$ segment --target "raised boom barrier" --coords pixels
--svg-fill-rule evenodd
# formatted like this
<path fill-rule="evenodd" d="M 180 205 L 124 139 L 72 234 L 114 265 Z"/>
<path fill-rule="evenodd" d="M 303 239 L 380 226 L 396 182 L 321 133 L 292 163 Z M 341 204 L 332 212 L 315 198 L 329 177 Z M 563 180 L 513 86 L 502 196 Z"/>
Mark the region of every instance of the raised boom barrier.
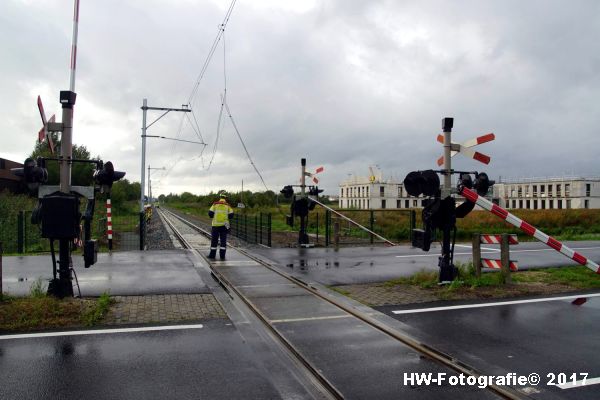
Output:
<path fill-rule="evenodd" d="M 541 231 L 502 208 L 479 195 L 473 190 L 464 187 L 460 190 L 460 194 L 470 201 L 474 203 L 516 227 L 520 229 L 527 234 L 537 239 L 552 248 L 578 263 L 587 267 L 600 275 L 600 266 L 596 263 L 577 252 L 571 249 L 562 243 L 552 237 L 547 235 Z"/>

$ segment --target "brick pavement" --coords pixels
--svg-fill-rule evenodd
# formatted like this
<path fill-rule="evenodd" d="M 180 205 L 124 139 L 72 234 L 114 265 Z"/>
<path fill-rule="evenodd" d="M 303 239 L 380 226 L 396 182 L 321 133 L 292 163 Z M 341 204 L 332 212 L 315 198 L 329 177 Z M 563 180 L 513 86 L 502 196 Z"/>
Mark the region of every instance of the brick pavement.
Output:
<path fill-rule="evenodd" d="M 373 306 L 394 305 L 418 303 L 435 301 L 440 299 L 433 293 L 428 293 L 417 287 L 406 285 L 389 286 L 384 284 L 360 284 L 356 285 L 346 285 L 335 287 L 338 291 L 366 305 Z"/>
<path fill-rule="evenodd" d="M 110 325 L 131 324 L 162 323 L 169 323 L 228 317 L 216 299 L 213 294 L 166 294 L 164 295 L 130 296 L 116 296 L 112 297 L 115 301 L 102 324 Z"/>

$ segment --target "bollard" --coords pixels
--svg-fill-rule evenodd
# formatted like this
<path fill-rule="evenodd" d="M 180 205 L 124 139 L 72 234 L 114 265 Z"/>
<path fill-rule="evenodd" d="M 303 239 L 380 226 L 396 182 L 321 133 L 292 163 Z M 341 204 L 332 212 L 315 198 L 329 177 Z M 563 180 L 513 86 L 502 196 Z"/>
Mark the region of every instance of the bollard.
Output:
<path fill-rule="evenodd" d="M 481 248 L 480 243 L 481 245 L 480 233 L 475 233 L 477 234 L 473 234 L 472 245 L 472 252 L 473 264 L 475 271 L 476 277 L 479 278 L 481 277 L 481 270 L 482 266 L 481 259 Z"/>
<path fill-rule="evenodd" d="M 503 278 L 504 283 L 512 283 L 512 280 L 510 272 L 510 266 L 509 243 L 509 234 L 501 234 L 501 271 Z"/>

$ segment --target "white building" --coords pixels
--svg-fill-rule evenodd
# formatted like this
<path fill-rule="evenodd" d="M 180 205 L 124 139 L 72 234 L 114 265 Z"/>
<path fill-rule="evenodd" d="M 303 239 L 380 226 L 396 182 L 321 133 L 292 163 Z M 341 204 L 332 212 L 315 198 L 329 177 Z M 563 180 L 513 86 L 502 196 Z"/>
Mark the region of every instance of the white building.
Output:
<path fill-rule="evenodd" d="M 494 196 L 500 206 L 509 209 L 543 209 L 600 208 L 600 178 L 568 177 L 570 178 L 529 178 L 517 180 L 504 181 L 493 186 Z"/>
<path fill-rule="evenodd" d="M 377 170 L 377 176 L 371 167 L 371 173 L 369 177 L 352 176 L 348 179 L 340 184 L 339 203 L 339 207 L 347 209 L 351 208 L 358 209 L 400 209 L 421 208 L 423 199 L 419 198 L 409 197 L 404 189 L 403 184 L 392 178 L 384 180 L 382 176 L 381 171 Z"/>

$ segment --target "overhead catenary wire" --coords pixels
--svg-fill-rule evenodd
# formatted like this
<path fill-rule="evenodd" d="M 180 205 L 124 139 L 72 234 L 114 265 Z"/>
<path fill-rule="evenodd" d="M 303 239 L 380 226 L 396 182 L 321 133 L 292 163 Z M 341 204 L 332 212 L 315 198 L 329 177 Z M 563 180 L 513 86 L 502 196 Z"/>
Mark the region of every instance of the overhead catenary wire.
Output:
<path fill-rule="evenodd" d="M 225 29 L 233 11 L 235 4 L 237 0 L 232 0 L 223 21 L 219 26 L 218 32 L 214 40 L 207 56 L 204 63 L 198 76 L 188 99 L 188 104 L 192 104 L 193 99 L 198 91 L 199 86 L 210 63 L 220 41 L 224 34 Z"/>
<path fill-rule="evenodd" d="M 223 98 L 223 102 L 225 106 L 228 116 L 230 119 L 236 133 L 241 143 L 250 163 L 258 175 L 262 183 L 267 191 L 270 190 L 266 184 L 262 175 L 256 166 L 250 155 L 248 150 L 243 140 L 235 122 L 225 98 Z"/>

